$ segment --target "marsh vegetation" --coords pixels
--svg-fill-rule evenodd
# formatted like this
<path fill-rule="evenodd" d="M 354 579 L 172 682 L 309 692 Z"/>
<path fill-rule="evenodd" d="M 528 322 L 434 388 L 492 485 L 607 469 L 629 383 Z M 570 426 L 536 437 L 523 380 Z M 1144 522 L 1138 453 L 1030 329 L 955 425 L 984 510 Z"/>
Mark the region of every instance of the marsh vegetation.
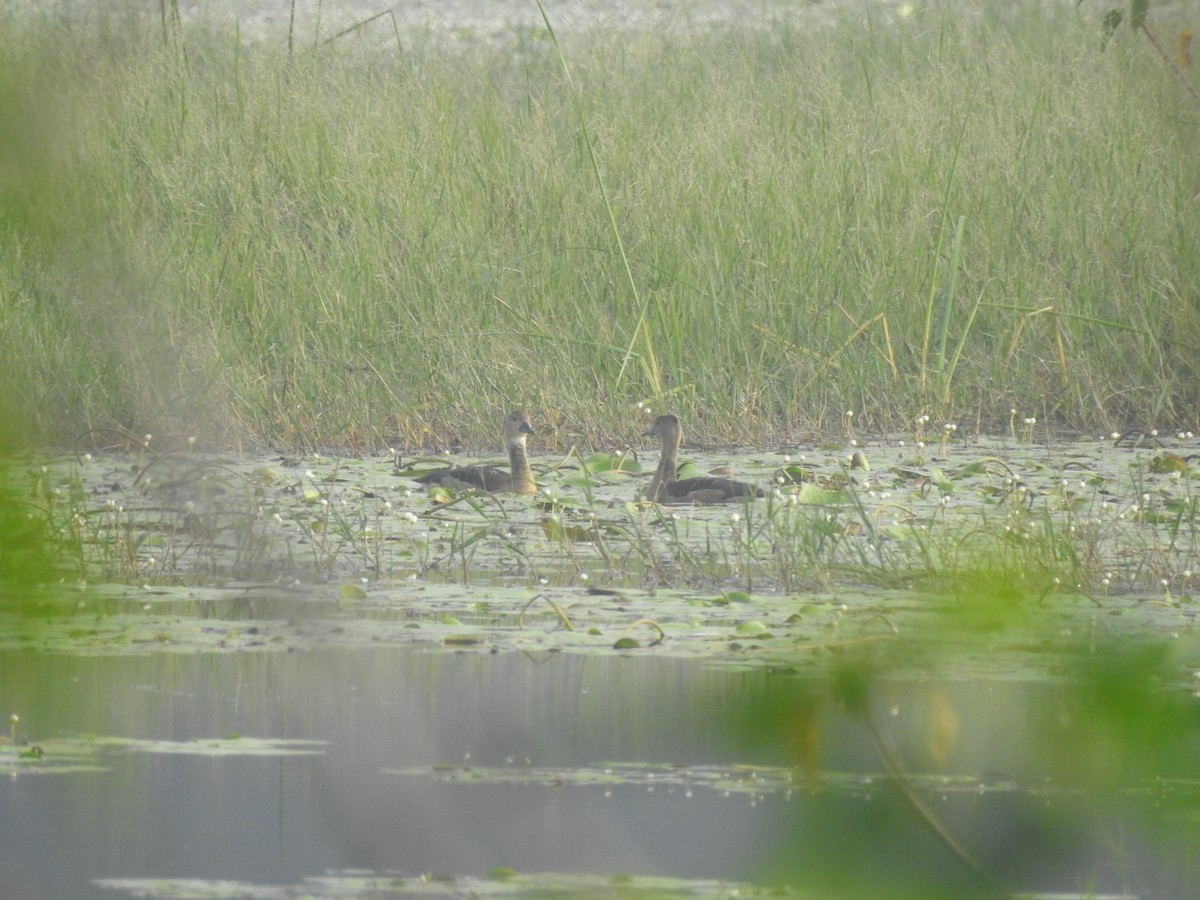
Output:
<path fill-rule="evenodd" d="M 543 26 L 519 33 L 514 46 L 476 45 L 460 52 L 414 43 L 388 55 L 343 41 L 299 46 L 122 18 L 5 18 L 3 221 L 0 324 L 14 353 L 3 374 L 12 421 L 59 444 L 104 444 L 114 428 L 167 445 L 260 446 L 316 450 L 489 446 L 493 420 L 517 402 L 536 410 L 565 449 L 620 437 L 637 402 L 677 414 L 700 434 L 756 445 L 838 429 L 848 409 L 865 432 L 905 429 L 919 414 L 1002 431 L 1010 410 L 1082 428 L 1193 426 L 1200 342 L 1195 104 L 1132 29 L 1103 42 L 1096 9 L 1014 3 L 1002 9 L 924 8 L 879 22 L 869 13 L 699 34 L 591 32 L 560 47 Z"/>
<path fill-rule="evenodd" d="M 134 17 L 3 16 L 0 121 L 0 331 L 13 351 L 0 378 L 5 463 L 0 468 L 0 698 L 13 708 L 0 770 L 10 775 L 0 830 L 5 893 L 266 896 L 516 895 L 532 891 L 710 895 L 800 889 L 845 896 L 1036 892 L 1195 894 L 1197 479 L 1197 119 L 1187 91 L 1131 29 L 1104 30 L 1096 10 L 1017 6 L 868 12 L 713 31 L 558 35 L 551 21 L 457 52 L 452 44 L 250 41 L 228 31 Z M 643 501 L 659 449 L 642 436 L 665 411 L 688 423 L 678 477 L 727 476 L 762 490 L 738 503 L 660 505 Z M 536 492 L 501 495 L 417 481 L 444 466 L 494 461 L 499 417 L 520 403 Z M 72 824 L 84 780 L 97 808 L 140 798 L 131 823 L 96 842 Z M 76 841 L 78 866 L 58 868 L 32 845 L 42 827 Z M 181 866 L 173 845 L 206 847 L 203 872 Z"/>
<path fill-rule="evenodd" d="M 20 481 L 23 531 L 46 549 L 54 584 L 28 585 L 0 636 L 0 660 L 12 665 L 17 696 L 54 697 L 49 681 L 21 662 L 34 657 L 110 660 L 133 671 L 154 663 L 186 696 L 197 673 L 187 660 L 197 656 L 231 659 L 219 668 L 274 684 L 270 671 L 313 680 L 311 696 L 286 691 L 308 724 L 284 728 L 240 705 L 223 713 L 220 690 L 185 740 L 152 728 L 150 744 L 128 741 L 129 700 L 118 691 L 100 718 L 112 737 L 77 737 L 97 713 L 65 717 L 66 737 L 16 740 L 13 773 L 107 772 L 125 753 L 277 758 L 291 771 L 343 766 L 376 773 L 372 792 L 476 791 L 477 800 L 524 785 L 527 791 L 574 787 L 583 822 L 590 803 L 666 794 L 656 814 L 668 815 L 679 795 L 745 799 L 771 821 L 782 815 L 801 835 L 847 817 L 898 819 L 878 834 L 877 872 L 854 875 L 852 842 L 803 849 L 761 836 L 723 875 L 737 881 L 820 886 L 851 894 L 878 889 L 949 894 L 1000 884 L 1047 887 L 1085 877 L 1105 888 L 1186 883 L 1194 734 L 1196 473 L 1182 453 L 1195 440 L 1189 434 L 1043 442 L 1034 423 L 1003 439 L 972 439 L 941 428 L 938 440 L 848 438 L 841 446 L 687 452 L 685 464 L 698 470 L 727 469 L 766 488 L 761 499 L 712 506 L 659 506 L 636 499 L 650 479 L 635 445 L 618 452 L 548 458 L 534 445 L 535 497 L 425 489 L 414 479 L 444 458 L 219 458 L 142 452 L 25 464 Z M 426 691 L 454 707 L 492 678 L 517 678 L 478 727 L 458 733 L 457 742 L 389 752 L 389 744 L 370 752 L 375 727 L 400 728 L 387 709 L 417 703 L 421 727 L 440 730 L 444 713 L 424 709 Z M 500 884 L 478 883 L 479 856 L 467 852 L 444 889 L 455 895 L 554 886 L 587 894 L 599 874 L 572 851 L 554 856 L 511 849 Z M 702 854 L 658 862 L 633 881 L 652 894 L 678 890 L 721 895 Z M 373 702 L 384 721 L 343 734 L 326 713 L 351 701 L 363 680 L 347 675 L 368 660 L 384 680 Z M 370 854 L 379 872 L 338 875 L 317 893 L 426 890 L 404 854 L 406 875 L 386 875 L 395 858 Z M 674 745 L 669 758 L 649 749 L 671 701 L 689 729 L 717 728 L 737 744 L 708 763 L 709 741 Z M 1158 834 L 1148 847 L 1125 849 L 1115 872 L 1097 844 L 1107 828 Z M 546 749 L 558 745 L 556 715 L 590 734 L 564 759 Z M 1065 863 L 1043 831 L 1049 809 L 1079 857 Z M 1038 844 L 1039 877 L 1003 861 L 1004 846 L 1020 857 Z M 466 840 L 475 817 L 465 811 L 444 823 L 448 840 Z M 655 660 L 691 685 L 685 700 L 661 679 Z M 908 847 L 913 822 L 945 834 Z M 139 893 L 154 886 L 128 876 L 106 887 Z M 538 710 L 533 699 L 550 692 L 566 710 Z M 388 815 L 367 803 L 358 813 L 383 825 Z M 450 687 L 466 665 L 475 687 Z M 282 762 L 299 751 L 328 762 Z M 418 666 L 393 687 L 386 673 Z M 319 667 L 300 676 L 295 654 Z M 893 853 L 917 855 L 902 865 L 884 862 Z M 246 896 L 249 887 L 226 885 L 224 896 Z M 566 881 L 556 866 L 585 867 Z"/>

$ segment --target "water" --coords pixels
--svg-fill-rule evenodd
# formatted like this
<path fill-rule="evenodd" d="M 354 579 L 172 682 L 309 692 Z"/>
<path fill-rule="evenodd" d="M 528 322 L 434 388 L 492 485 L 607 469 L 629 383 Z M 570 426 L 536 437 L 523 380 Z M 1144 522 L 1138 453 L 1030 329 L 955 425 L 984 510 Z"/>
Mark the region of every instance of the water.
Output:
<path fill-rule="evenodd" d="M 108 772 L 53 777 L 22 773 L 0 786 L 0 865 L 8 898 L 112 896 L 91 883 L 96 878 L 205 878 L 287 885 L 335 869 L 484 875 L 499 864 L 525 871 L 580 871 L 684 874 L 692 877 L 746 875 L 780 842 L 780 811 L 708 795 L 686 799 L 625 786 L 608 797 L 598 788 L 446 783 L 431 777 L 435 764 L 509 767 L 591 765 L 602 760 L 719 762 L 770 756 L 720 724 L 720 705 L 735 702 L 744 676 L 693 671 L 678 662 L 586 659 L 555 654 L 538 662 L 521 656 L 422 655 L 390 650 L 345 653 L 337 651 L 262 655 L 80 658 L 5 654 L 0 660 L 5 705 L 21 711 L 21 727 L 35 735 L 94 734 L 186 741 L 236 734 L 329 741 L 322 755 L 259 759 L 131 752 L 108 753 Z M 430 776 L 393 774 L 414 766 Z M 663 832 L 664 817 L 680 826 Z"/>
<path fill-rule="evenodd" d="M 926 464 L 898 444 L 873 448 L 874 475 L 814 505 L 783 484 L 780 497 L 744 508 L 645 510 L 630 506 L 637 479 L 587 486 L 564 470 L 545 474 L 553 516 L 601 540 L 548 533 L 543 500 L 434 506 L 388 458 L 283 463 L 94 459 L 31 471 L 48 533 L 70 535 L 51 590 L 6 605 L 0 618 L 0 715 L 19 714 L 17 748 L 0 741 L 1 897 L 221 896 L 251 898 L 610 893 L 616 876 L 676 878 L 654 889 L 724 897 L 718 880 L 799 886 L 826 896 L 960 896 L 981 890 L 968 857 L 998 885 L 1026 891 L 1194 896 L 1199 893 L 1200 723 L 1195 714 L 1197 539 L 1189 480 L 1153 471 L 1137 451 L 1090 443 L 1052 451 L 1020 444 L 1001 467 L 1043 498 L 1036 511 L 997 497 L 1010 483 L 984 463 L 1005 447 L 978 447 Z M 804 463 L 831 495 L 843 474 L 841 451 L 813 451 Z M 787 456 L 760 454 L 739 461 L 739 471 L 766 482 Z M 1104 571 L 1104 589 L 1048 589 Z M 958 478 L 942 492 L 912 474 L 927 469 Z M 962 535 L 975 535 L 985 567 L 975 572 Z M 886 773 L 885 757 L 906 773 L 909 798 Z M 33 742 L 46 750 L 40 764 L 16 757 Z M 519 873 L 510 883 L 486 880 L 496 866 Z M 899 573 L 912 573 L 914 586 L 883 590 Z M 1027 526 L 1021 543 L 1008 536 L 1014 516 Z M 639 648 L 614 649 L 631 628 Z M 1076 478 L 1081 463 L 1104 478 Z M 922 551 L 947 553 L 950 570 Z M 1081 535 L 1060 558 L 1063 535 Z M 124 742 L 103 748 L 86 734 Z"/>
<path fill-rule="evenodd" d="M 497 655 L 333 648 L 293 653 L 81 657 L 0 653 L 0 704 L 20 712 L 20 734 L 46 743 L 50 763 L 56 736 L 95 734 L 196 746 L 229 735 L 327 742 L 313 755 L 250 756 L 147 752 L 153 745 L 105 751 L 102 771 L 56 775 L 23 770 L 0 783 L 0 864 L 6 898 L 128 896 L 97 879 L 203 879 L 320 892 L 312 880 L 353 869 L 413 881 L 419 874 L 481 879 L 499 865 L 525 873 L 585 873 L 747 881 L 781 877 L 860 893 L 869 874 L 893 885 L 963 891 L 973 884 L 965 869 L 888 785 L 865 727 L 819 694 L 821 789 L 807 788 L 781 698 L 806 696 L 807 686 L 785 675 L 712 669 L 692 660 L 508 653 Z M 1089 877 L 1098 888 L 1123 890 L 1152 864 L 1156 884 L 1184 877 L 1146 829 L 1135 801 L 1101 806 L 1068 790 L 1040 790 L 1039 728 L 1069 716 L 1077 698 L 1064 685 L 973 682 L 948 686 L 901 682 L 881 686 L 874 705 L 910 771 L 925 779 L 922 794 L 990 873 L 1028 890 L 1078 890 Z M 942 703 L 961 713 L 960 737 L 941 766 L 930 762 L 930 711 Z M 252 896 L 245 887 L 212 896 Z"/>
<path fill-rule="evenodd" d="M 515 37 L 544 27 L 538 6 L 526 0 L 410 0 L 404 3 L 383 3 L 367 0 L 207 0 L 177 3 L 183 22 L 232 29 L 236 25 L 242 38 L 282 40 L 292 29 L 299 47 L 353 29 L 341 44 L 369 41 L 385 47 L 399 38 L 405 48 L 426 46 L 433 39 L 452 47 L 485 41 L 513 41 Z M 840 12 L 872 9 L 884 22 L 905 15 L 900 0 L 799 4 L 778 0 L 690 0 L 686 3 L 649 3 L 620 0 L 573 0 L 544 4 L 552 23 L 564 37 L 601 30 L 634 31 L 654 28 L 690 32 L 733 27 L 768 27 L 777 21 L 825 22 Z M 134 12 L 158 21 L 161 15 L 161 0 L 55 0 L 54 9 L 85 18 Z M 9 0 L 8 7 L 38 9 L 38 5 Z"/>

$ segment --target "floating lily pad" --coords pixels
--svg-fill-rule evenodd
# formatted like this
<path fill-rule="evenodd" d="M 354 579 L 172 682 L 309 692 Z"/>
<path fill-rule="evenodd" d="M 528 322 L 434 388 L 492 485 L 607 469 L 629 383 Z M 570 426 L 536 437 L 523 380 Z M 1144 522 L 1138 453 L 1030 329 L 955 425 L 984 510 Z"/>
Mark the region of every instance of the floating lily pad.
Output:
<path fill-rule="evenodd" d="M 90 742 L 100 749 L 160 754 L 176 754 L 219 757 L 224 756 L 264 756 L 273 757 L 322 755 L 329 742 L 318 740 L 255 738 L 243 736 L 229 736 L 222 738 L 199 738 L 187 741 L 147 740 L 116 737 L 98 737 L 79 739 Z"/>
<path fill-rule="evenodd" d="M 223 880 L 152 878 L 104 878 L 93 881 L 97 886 L 139 897 L 165 898 L 169 900 L 198 900 L 202 898 L 244 898 L 248 900 L 280 900 L 300 896 L 320 900 L 345 900 L 350 897 L 387 896 L 503 898 L 507 897 L 599 897 L 614 894 L 633 900 L 667 898 L 792 897 L 791 890 L 730 881 L 629 875 L 614 876 L 549 872 L 521 873 L 514 871 L 508 876 L 490 875 L 486 878 L 443 875 L 410 876 L 386 872 L 373 873 L 357 870 L 307 878 L 297 885 L 271 885 Z"/>

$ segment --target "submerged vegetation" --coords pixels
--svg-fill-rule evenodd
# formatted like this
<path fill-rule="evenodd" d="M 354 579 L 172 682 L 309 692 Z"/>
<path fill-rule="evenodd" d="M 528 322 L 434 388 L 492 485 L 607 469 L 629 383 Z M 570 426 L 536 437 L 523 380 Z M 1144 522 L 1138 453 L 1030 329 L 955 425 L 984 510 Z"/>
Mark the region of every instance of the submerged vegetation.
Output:
<path fill-rule="evenodd" d="M 1194 426 L 1200 355 L 1197 120 L 1191 98 L 1127 28 L 1102 41 L 1094 9 L 990 4 L 978 12 L 921 7 L 904 19 L 853 16 L 707 34 L 586 34 L 559 48 L 545 29 L 518 34 L 513 46 L 365 52 L 342 40 L 307 48 L 130 18 L 3 18 L 0 328 L 14 352 L 4 370 L 5 400 L 40 439 L 95 448 L 152 432 L 160 445 L 277 446 L 295 449 L 430 447 L 461 439 L 486 446 L 496 414 L 518 402 L 535 409 L 569 447 L 623 434 L 627 410 L 642 399 L 715 437 L 763 444 L 792 433 L 835 429 L 848 408 L 866 431 L 903 427 L 916 415 L 1001 425 L 1013 406 L 1047 421 L 1091 427 Z"/>

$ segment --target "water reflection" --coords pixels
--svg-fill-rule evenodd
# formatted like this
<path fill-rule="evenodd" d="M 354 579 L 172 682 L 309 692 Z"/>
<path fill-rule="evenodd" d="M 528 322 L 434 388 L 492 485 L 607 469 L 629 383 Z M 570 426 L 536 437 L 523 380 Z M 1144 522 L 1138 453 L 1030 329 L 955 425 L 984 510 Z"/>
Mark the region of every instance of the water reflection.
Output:
<path fill-rule="evenodd" d="M 804 694 L 786 675 L 709 669 L 691 660 L 544 655 L 426 654 L 386 648 L 259 654 L 90 658 L 0 654 L 3 708 L 20 713 L 22 733 L 43 741 L 64 733 L 188 741 L 231 735 L 328 741 L 323 755 L 278 758 L 214 757 L 117 751 L 106 754 L 107 772 L 56 776 L 19 773 L 0 787 L 0 864 L 7 897 L 114 896 L 92 883 L 97 878 L 207 878 L 289 885 L 340 868 L 482 876 L 498 865 L 523 871 L 657 874 L 696 878 L 811 880 L 840 894 L 858 891 L 867 873 L 888 877 L 896 888 L 971 890 L 972 879 L 879 775 L 881 762 L 863 726 L 816 693 L 794 708 L 816 718 L 825 788 L 812 793 L 798 773 L 792 787 L 733 792 L 634 779 L 621 784 L 516 782 L 439 778 L 434 766 L 511 770 L 562 767 L 602 771 L 605 762 L 789 768 L 803 756 L 785 698 Z M 914 683 L 885 685 L 872 703 L 912 772 L 975 775 L 966 791 L 948 779 L 930 800 L 991 873 L 1026 889 L 1074 890 L 1090 877 L 1095 885 L 1124 888 L 1131 863 L 1148 859 L 1134 818 L 1114 822 L 1126 830 L 1119 855 L 1106 846 L 1114 820 L 1086 822 L 1096 812 L 1073 796 L 989 789 L 1007 778 L 1034 785 L 1044 765 L 1034 739 L 1037 725 L 1069 711 L 1071 692 L 1062 687 L 981 682 L 938 687 Z M 957 715 L 957 738 L 940 750 L 931 741 L 940 702 Z"/>
<path fill-rule="evenodd" d="M 99 659 L 5 654 L 0 659 L 4 706 L 20 712 L 23 732 L 43 738 L 62 733 L 190 740 L 239 734 L 330 741 L 324 756 L 268 759 L 113 753 L 107 774 L 54 777 L 18 776 L 4 785 L 0 811 L 0 870 L 5 871 L 6 896 L 86 896 L 90 879 L 101 877 L 203 877 L 288 884 L 335 867 L 483 874 L 499 864 L 527 870 L 744 874 L 751 859 L 770 852 L 780 830 L 778 817 L 762 807 L 693 796 L 686 815 L 663 808 L 672 800 L 640 791 L 558 790 L 502 785 L 456 785 L 384 774 L 386 768 L 462 762 L 503 766 L 588 764 L 605 759 L 723 761 L 769 756 L 750 740 L 720 725 L 722 704 L 737 704 L 749 676 L 720 674 L 677 662 L 590 659 L 552 654 L 536 660 L 521 656 L 427 655 L 384 651 Z"/>

